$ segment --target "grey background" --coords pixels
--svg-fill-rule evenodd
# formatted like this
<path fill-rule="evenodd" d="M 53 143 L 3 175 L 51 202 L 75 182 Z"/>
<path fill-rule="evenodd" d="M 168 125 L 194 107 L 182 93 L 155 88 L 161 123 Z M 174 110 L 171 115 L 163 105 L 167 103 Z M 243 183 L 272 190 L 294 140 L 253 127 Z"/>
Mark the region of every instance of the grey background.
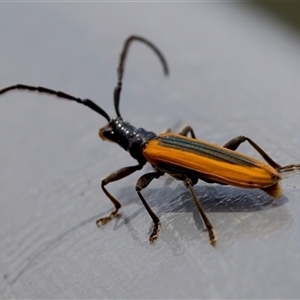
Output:
<path fill-rule="evenodd" d="M 98 129 L 105 125 L 105 119 L 80 105 L 33 93 L 12 92 L 0 98 L 0 202 L 0 298 L 295 298 L 299 298 L 300 241 L 299 171 L 285 174 L 282 183 L 284 196 L 275 202 L 262 192 L 208 184 L 200 182 L 195 189 L 217 231 L 218 243 L 215 249 L 210 245 L 197 210 L 188 192 L 181 183 L 164 178 L 152 183 L 143 193 L 162 222 L 162 231 L 157 241 L 151 246 L 147 239 L 153 224 L 133 189 L 137 180 L 150 167 L 108 187 L 109 191 L 122 201 L 121 217 L 98 229 L 93 221 L 109 212 L 113 206 L 101 191 L 100 180 L 114 169 L 134 163 L 128 154 L 112 143 L 104 143 L 97 137 Z M 18 83 L 46 86 L 78 96 L 91 98 L 113 116 L 112 92 L 116 82 L 116 68 L 123 41 L 131 34 L 139 34 L 153 41 L 164 53 L 169 63 L 171 75 L 165 79 L 154 53 L 137 42 L 130 50 L 126 68 L 121 108 L 124 118 L 134 124 L 159 133 L 167 127 L 177 130 L 186 123 L 193 126 L 199 138 L 222 145 L 235 136 L 242 134 L 251 137 L 280 164 L 299 163 L 300 38 L 296 31 L 281 23 L 266 11 L 248 4 L 199 2 L 189 3 L 0 3 L 0 82 L 2 87 Z M 258 157 L 250 146 L 244 145 L 239 151 Z"/>

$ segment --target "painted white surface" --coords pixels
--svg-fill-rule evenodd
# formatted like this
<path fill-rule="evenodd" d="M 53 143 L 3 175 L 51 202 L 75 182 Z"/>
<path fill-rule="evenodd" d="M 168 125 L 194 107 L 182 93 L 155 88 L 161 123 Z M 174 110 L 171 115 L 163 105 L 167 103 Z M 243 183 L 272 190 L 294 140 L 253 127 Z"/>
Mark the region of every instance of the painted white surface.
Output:
<path fill-rule="evenodd" d="M 110 143 L 104 143 L 97 137 L 98 129 L 106 124 L 104 118 L 80 105 L 33 93 L 12 92 L 0 98 L 0 206 L 0 298 L 275 298 L 299 298 L 300 243 L 299 239 L 300 217 L 300 171 L 285 175 L 282 185 L 285 196 L 274 204 L 261 192 L 207 184 L 200 182 L 195 189 L 217 231 L 218 247 L 211 247 L 197 210 L 183 185 L 165 178 L 152 183 L 144 192 L 144 196 L 162 221 L 162 231 L 156 243 L 150 245 L 147 239 L 153 224 L 137 197 L 134 186 L 142 171 L 107 187 L 123 204 L 120 217 L 100 229 L 95 226 L 95 220 L 109 212 L 113 206 L 101 191 L 100 180 L 107 174 L 120 167 L 133 164 L 133 160 L 120 148 Z M 153 41 L 164 53 L 169 63 L 171 75 L 165 80 L 157 59 L 149 49 L 137 43 L 131 47 L 126 67 L 121 109 L 124 118 L 135 125 L 159 132 L 169 126 L 176 129 L 187 123 L 193 126 L 199 138 L 221 144 L 240 134 L 249 136 L 281 164 L 300 162 L 299 118 L 300 38 L 267 15 L 249 6 L 228 3 L 0 3 L 0 87 L 20 83 L 44 86 L 82 97 L 91 98 L 113 116 L 112 94 L 116 81 L 116 69 L 123 41 L 131 34 L 139 34 Z M 247 145 L 240 150 L 256 157 L 255 151 Z"/>

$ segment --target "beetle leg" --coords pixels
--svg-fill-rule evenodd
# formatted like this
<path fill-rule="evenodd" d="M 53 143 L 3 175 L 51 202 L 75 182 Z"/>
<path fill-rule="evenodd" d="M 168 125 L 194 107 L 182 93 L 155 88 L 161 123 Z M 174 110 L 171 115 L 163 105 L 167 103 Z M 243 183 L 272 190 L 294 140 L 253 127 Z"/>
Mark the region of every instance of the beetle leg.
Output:
<path fill-rule="evenodd" d="M 171 133 L 171 129 L 169 127 L 167 128 L 160 133 L 162 134 L 167 133 Z"/>
<path fill-rule="evenodd" d="M 184 136 L 188 136 L 189 132 L 190 133 L 192 138 L 196 139 L 196 137 L 194 131 L 191 126 L 187 125 L 185 126 L 180 130 L 178 134 Z"/>
<path fill-rule="evenodd" d="M 243 136 L 239 136 L 232 139 L 223 146 L 223 147 L 235 151 L 243 142 L 248 141 L 253 148 L 273 167 L 277 170 L 283 170 L 286 168 L 291 168 L 291 166 L 297 166 L 295 165 L 283 166 L 283 167 L 277 163 L 261 148 L 252 140 L 250 138 Z"/>
<path fill-rule="evenodd" d="M 300 164 L 289 164 L 291 165 L 282 166 L 280 169 L 280 171 L 284 172 L 287 171 L 292 171 L 296 169 L 300 169 Z"/>
<path fill-rule="evenodd" d="M 150 207 L 141 193 L 141 190 L 147 187 L 154 178 L 158 179 L 158 178 L 164 174 L 164 173 L 160 171 L 155 171 L 157 172 L 148 173 L 140 177 L 136 185 L 136 190 L 140 199 L 148 212 L 154 223 L 154 226 L 151 234 L 149 238 L 150 243 L 153 243 L 156 238 L 157 238 L 160 231 L 160 220 Z"/>
<path fill-rule="evenodd" d="M 196 195 L 195 190 L 194 192 L 193 185 L 194 185 L 191 179 L 187 177 L 186 177 L 183 182 L 184 182 L 185 186 L 189 189 L 193 199 L 200 213 L 204 223 L 208 231 L 210 243 L 214 246 L 215 245 L 217 240 L 215 232 L 213 226 L 207 216 L 205 212 L 201 203 Z"/>
<path fill-rule="evenodd" d="M 100 226 L 100 224 L 104 225 L 105 224 L 113 218 L 117 216 L 118 212 L 118 211 L 121 207 L 121 203 L 113 196 L 109 193 L 105 187 L 108 183 L 119 180 L 130 175 L 136 171 L 141 170 L 144 165 L 145 164 L 138 164 L 140 165 L 125 167 L 113 172 L 104 178 L 101 183 L 101 187 L 103 191 L 106 195 L 112 202 L 114 204 L 115 208 L 109 215 L 96 221 L 97 226 Z"/>
<path fill-rule="evenodd" d="M 188 136 L 189 132 L 190 133 L 192 138 L 196 139 L 196 137 L 194 131 L 191 126 L 187 125 L 183 127 L 178 133 L 180 135 L 184 136 Z M 161 131 L 161 134 L 166 133 L 171 133 L 171 129 L 170 128 L 166 128 L 162 133 Z"/>

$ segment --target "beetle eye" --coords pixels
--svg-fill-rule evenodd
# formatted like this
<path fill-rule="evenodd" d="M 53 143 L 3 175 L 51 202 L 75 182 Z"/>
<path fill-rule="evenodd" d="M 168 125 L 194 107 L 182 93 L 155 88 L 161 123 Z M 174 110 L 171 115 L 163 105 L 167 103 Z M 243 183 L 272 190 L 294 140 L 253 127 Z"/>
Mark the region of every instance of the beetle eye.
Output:
<path fill-rule="evenodd" d="M 99 131 L 99 135 L 102 140 L 107 140 L 113 142 L 115 142 L 115 131 L 113 130 L 114 129 L 108 126 L 106 126 L 102 128 Z"/>

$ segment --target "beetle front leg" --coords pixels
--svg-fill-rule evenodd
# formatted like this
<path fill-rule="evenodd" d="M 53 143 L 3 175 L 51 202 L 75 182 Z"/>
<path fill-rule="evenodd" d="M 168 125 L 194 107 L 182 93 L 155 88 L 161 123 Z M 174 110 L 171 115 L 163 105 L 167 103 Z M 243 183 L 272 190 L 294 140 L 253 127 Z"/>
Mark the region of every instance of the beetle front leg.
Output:
<path fill-rule="evenodd" d="M 248 141 L 253 148 L 273 167 L 277 170 L 280 171 L 290 171 L 300 167 L 300 164 L 294 164 L 283 166 L 282 166 L 277 163 L 261 148 L 252 140 L 250 138 L 243 136 L 239 136 L 232 139 L 223 146 L 223 147 L 235 151 L 243 142 Z"/>
<path fill-rule="evenodd" d="M 148 173 L 140 177 L 136 185 L 136 190 L 140 199 L 148 212 L 154 223 L 154 226 L 151 234 L 149 238 L 150 243 L 153 243 L 156 238 L 157 238 L 160 231 L 160 221 L 159 219 L 150 207 L 141 193 L 141 190 L 147 187 L 154 178 L 158 179 L 158 178 L 164 174 L 163 172 L 159 171 L 156 172 Z"/>
<path fill-rule="evenodd" d="M 217 240 L 215 232 L 213 226 L 207 216 L 200 201 L 199 200 L 193 188 L 194 183 L 192 181 L 190 178 L 186 177 L 183 182 L 184 182 L 185 186 L 189 189 L 193 199 L 199 211 L 206 228 L 207 228 L 209 236 L 210 243 L 214 246 L 215 246 Z"/>
<path fill-rule="evenodd" d="M 105 187 L 108 183 L 116 181 L 128 176 L 135 172 L 135 171 L 140 170 L 143 168 L 144 164 L 138 164 L 140 165 L 125 167 L 113 172 L 103 179 L 101 183 L 101 187 L 103 191 L 106 195 L 112 202 L 114 204 L 115 208 L 109 215 L 96 221 L 97 226 L 100 226 L 100 224 L 104 225 L 105 224 L 113 218 L 117 216 L 118 212 L 118 211 L 121 207 L 121 203 L 113 196 L 109 193 Z"/>

